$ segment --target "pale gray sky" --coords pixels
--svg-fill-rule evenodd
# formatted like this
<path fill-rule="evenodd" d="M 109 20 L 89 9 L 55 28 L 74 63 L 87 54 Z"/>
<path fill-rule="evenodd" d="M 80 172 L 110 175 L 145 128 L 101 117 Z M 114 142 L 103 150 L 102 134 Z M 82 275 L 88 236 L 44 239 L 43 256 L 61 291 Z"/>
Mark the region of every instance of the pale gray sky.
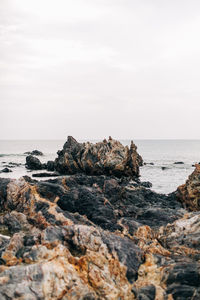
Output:
<path fill-rule="evenodd" d="M 76 139 L 101 138 L 111 135 L 116 138 L 196 138 L 200 138 L 199 122 L 200 106 L 200 0 L 47 0 L 0 0 L 0 139 L 63 139 L 72 134 Z"/>

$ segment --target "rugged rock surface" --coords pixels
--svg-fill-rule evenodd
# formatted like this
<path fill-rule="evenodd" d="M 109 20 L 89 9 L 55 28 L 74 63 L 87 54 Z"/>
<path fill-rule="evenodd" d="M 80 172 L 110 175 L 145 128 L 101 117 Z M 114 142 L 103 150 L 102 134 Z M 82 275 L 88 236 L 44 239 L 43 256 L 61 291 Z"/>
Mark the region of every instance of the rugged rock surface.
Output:
<path fill-rule="evenodd" d="M 130 148 L 128 146 L 124 147 L 119 141 L 114 140 L 110 137 L 108 141 L 106 140 L 93 144 L 89 142 L 85 143 L 78 143 L 73 137 L 69 136 L 66 143 L 64 145 L 62 151 L 58 151 L 58 157 L 55 161 L 55 168 L 59 173 L 64 174 L 69 174 L 84 173 L 90 175 L 113 175 L 119 177 L 123 176 L 138 177 L 139 175 L 139 166 L 141 166 L 143 162 L 141 156 L 137 152 L 137 148 L 132 141 Z"/>
<path fill-rule="evenodd" d="M 176 200 L 176 195 L 172 194 L 168 196 L 157 194 L 138 183 L 127 178 L 118 178 L 102 176 L 71 175 L 41 182 L 25 177 L 18 180 L 0 179 L 0 205 L 1 209 L 0 226 L 0 299 L 32 299 L 104 299 L 173 300 L 200 299 L 200 212 L 187 213 Z"/>
<path fill-rule="evenodd" d="M 40 161 L 38 158 L 31 155 L 28 155 L 26 158 L 26 166 L 25 164 L 26 168 L 27 168 L 31 170 L 40 170 L 45 168 L 45 167 Z"/>
<path fill-rule="evenodd" d="M 183 205 L 191 211 L 196 211 L 200 210 L 200 165 L 196 163 L 194 172 L 191 174 L 185 184 L 182 185 L 178 187 L 177 192 L 177 197 L 183 204 Z"/>

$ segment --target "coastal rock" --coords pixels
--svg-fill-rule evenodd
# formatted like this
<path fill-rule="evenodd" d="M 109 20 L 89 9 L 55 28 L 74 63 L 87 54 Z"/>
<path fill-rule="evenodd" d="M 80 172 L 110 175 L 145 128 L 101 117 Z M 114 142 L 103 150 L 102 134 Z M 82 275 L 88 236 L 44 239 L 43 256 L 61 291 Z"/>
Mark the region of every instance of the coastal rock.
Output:
<path fill-rule="evenodd" d="M 41 151 L 37 150 L 32 150 L 34 151 L 29 151 L 24 153 L 24 154 L 29 155 L 42 156 L 44 155 Z"/>
<path fill-rule="evenodd" d="M 48 161 L 47 163 L 47 167 L 46 167 L 48 171 L 54 171 L 55 169 L 55 165 L 54 161 Z"/>
<path fill-rule="evenodd" d="M 189 213 L 182 208 L 174 193 L 167 196 L 158 194 L 143 186 L 138 182 L 126 177 L 118 178 L 111 176 L 88 176 L 84 174 L 77 174 L 44 181 L 37 181 L 25 176 L 17 180 L 0 178 L 0 299 L 50 299 L 55 300 L 64 299 L 104 299 L 109 300 L 128 299 L 148 299 L 171 300 L 200 299 L 200 212 Z"/>
<path fill-rule="evenodd" d="M 26 157 L 26 166 L 25 164 L 26 168 L 27 168 L 31 170 L 40 170 L 44 168 L 42 163 L 41 163 L 39 159 L 31 155 L 30 155 Z"/>
<path fill-rule="evenodd" d="M 178 165 L 183 164 L 185 163 L 181 161 L 176 161 L 178 162 L 174 162 L 174 164 Z"/>
<path fill-rule="evenodd" d="M 0 171 L 2 173 L 8 173 L 13 171 L 11 170 L 7 167 L 6 167 Z"/>
<path fill-rule="evenodd" d="M 84 173 L 90 175 L 113 175 L 119 177 L 123 176 L 138 177 L 139 175 L 139 168 L 143 163 L 141 156 L 137 152 L 137 148 L 132 141 L 130 148 L 128 146 L 124 147 L 119 141 L 114 140 L 110 137 L 108 141 L 106 140 L 93 144 L 89 142 L 85 143 L 78 143 L 73 137 L 69 136 L 66 143 L 64 145 L 62 151 L 58 151 L 58 157 L 55 161 L 55 168 L 59 173 L 64 174 L 69 174 Z"/>
<path fill-rule="evenodd" d="M 59 176 L 59 174 L 55 172 L 53 173 L 41 172 L 43 173 L 38 173 L 32 174 L 32 177 L 55 177 Z"/>
<path fill-rule="evenodd" d="M 195 169 L 193 172 L 188 178 L 188 179 L 185 184 L 182 185 L 178 187 L 177 192 L 177 197 L 179 201 L 181 201 L 186 208 L 192 211 L 196 211 L 200 210 L 200 165 L 198 164 L 195 165 Z"/>

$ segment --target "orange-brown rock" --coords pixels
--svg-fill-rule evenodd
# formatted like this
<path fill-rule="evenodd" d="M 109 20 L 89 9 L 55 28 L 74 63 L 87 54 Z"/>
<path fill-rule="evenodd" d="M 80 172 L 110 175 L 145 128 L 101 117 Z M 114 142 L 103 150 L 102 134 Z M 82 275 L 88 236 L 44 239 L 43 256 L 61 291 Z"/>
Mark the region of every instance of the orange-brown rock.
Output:
<path fill-rule="evenodd" d="M 44 181 L 38 181 L 25 177 L 16 180 L 12 179 L 0 179 L 0 206 L 1 210 L 0 223 L 0 299 L 5 300 L 9 299 L 32 300 L 40 299 L 65 300 L 92 300 L 96 299 L 127 300 L 131 299 L 144 300 L 200 300 L 200 212 L 187 213 L 173 194 L 168 196 L 158 194 L 127 178 L 118 178 L 102 176 L 90 176 L 77 174 Z"/>
<path fill-rule="evenodd" d="M 128 146 L 124 147 L 120 142 L 109 137 L 109 140 L 104 140 L 95 144 L 89 142 L 85 143 L 78 143 L 73 137 L 69 136 L 66 143 L 64 145 L 62 151 L 58 151 L 58 157 L 55 161 L 55 168 L 59 173 L 64 174 L 70 174 L 83 173 L 91 175 L 113 175 L 119 177 L 124 176 L 139 177 L 139 168 L 143 163 L 141 156 L 137 152 L 137 148 L 132 141 L 130 148 Z"/>
<path fill-rule="evenodd" d="M 191 174 L 185 184 L 182 185 L 178 187 L 177 192 L 177 198 L 183 203 L 184 207 L 185 207 L 191 211 L 196 211 L 200 210 L 200 165 L 196 163 L 194 172 Z"/>

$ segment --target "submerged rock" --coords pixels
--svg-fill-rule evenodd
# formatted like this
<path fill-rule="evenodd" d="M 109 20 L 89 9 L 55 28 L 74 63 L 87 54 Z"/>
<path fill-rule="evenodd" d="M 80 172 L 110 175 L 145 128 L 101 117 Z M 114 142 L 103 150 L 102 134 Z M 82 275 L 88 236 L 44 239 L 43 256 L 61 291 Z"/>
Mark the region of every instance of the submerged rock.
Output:
<path fill-rule="evenodd" d="M 29 151 L 24 153 L 24 154 L 29 155 L 42 156 L 44 155 L 41 151 L 37 150 L 32 150 L 34 151 Z"/>
<path fill-rule="evenodd" d="M 196 211 L 200 210 L 200 165 L 198 164 L 195 165 L 195 169 L 193 172 L 188 178 L 188 179 L 185 184 L 182 185 L 178 187 L 177 192 L 177 198 L 182 202 L 185 207 L 192 211 Z"/>
<path fill-rule="evenodd" d="M 84 173 L 90 175 L 113 175 L 119 177 L 124 176 L 139 177 L 139 166 L 141 166 L 143 162 L 141 156 L 137 152 L 137 148 L 132 141 L 130 148 L 128 146 L 124 147 L 119 141 L 114 140 L 110 137 L 108 141 L 107 140 L 94 144 L 89 142 L 85 143 L 78 143 L 73 137 L 69 136 L 67 141 L 64 145 L 62 151 L 58 151 L 58 157 L 55 161 L 55 168 L 59 173 L 64 174 L 69 174 Z"/>

